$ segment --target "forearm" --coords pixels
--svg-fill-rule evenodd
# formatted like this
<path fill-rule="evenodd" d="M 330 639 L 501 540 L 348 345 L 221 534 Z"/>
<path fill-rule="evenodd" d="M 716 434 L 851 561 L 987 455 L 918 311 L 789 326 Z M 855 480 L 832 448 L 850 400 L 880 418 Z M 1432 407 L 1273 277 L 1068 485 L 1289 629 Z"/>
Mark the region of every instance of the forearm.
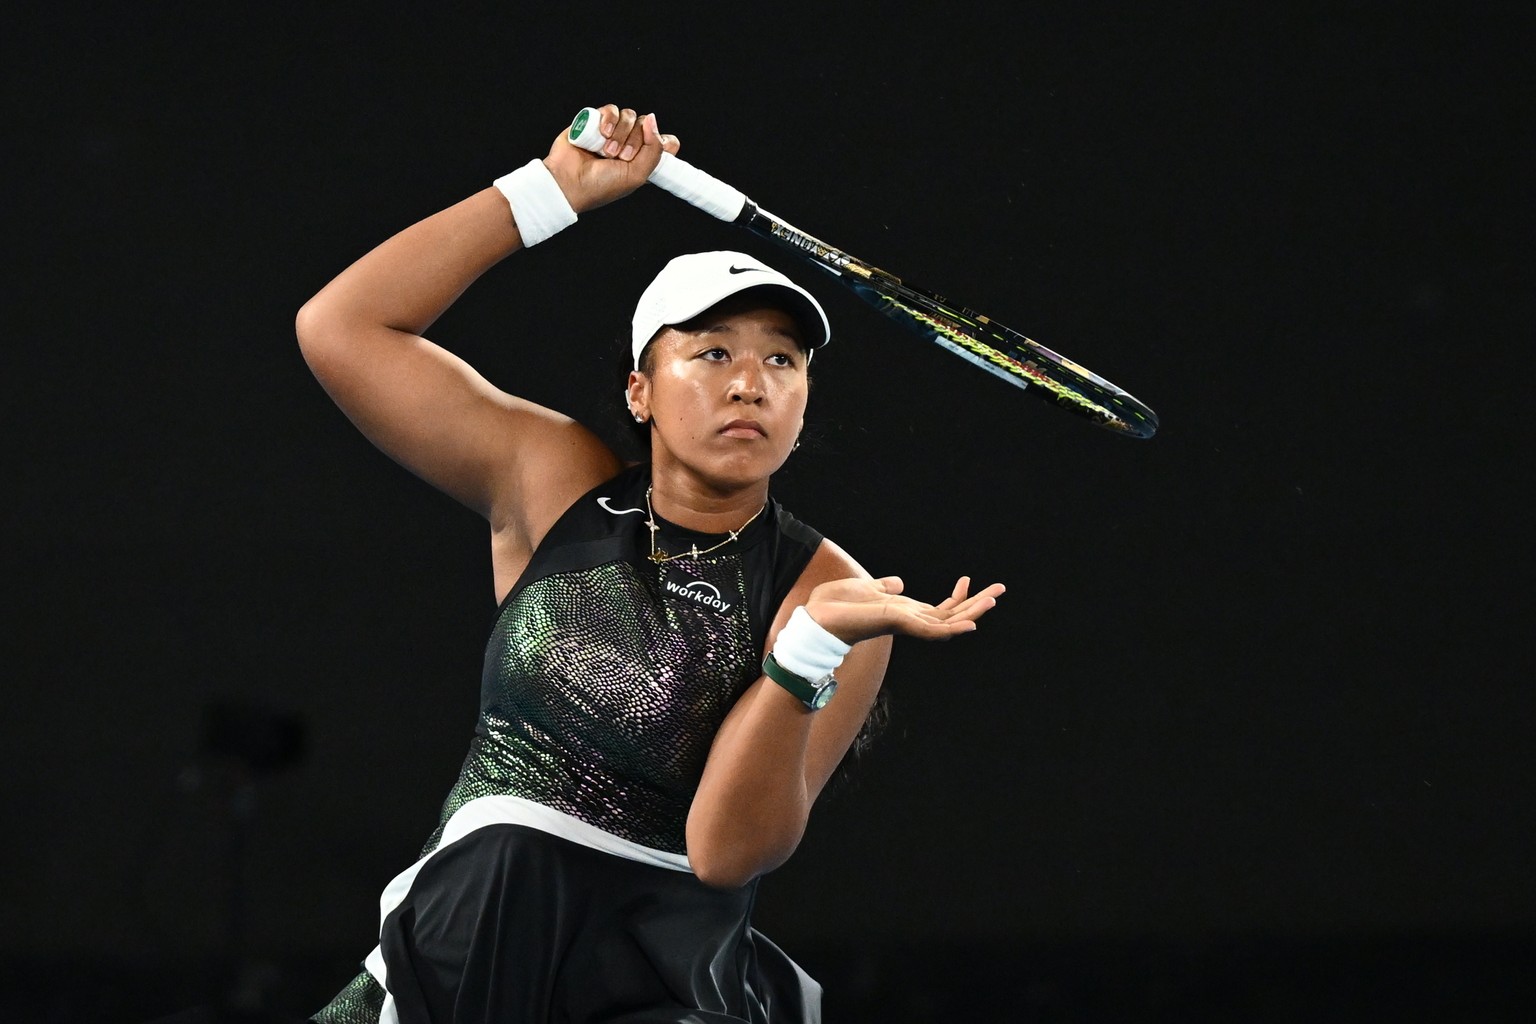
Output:
<path fill-rule="evenodd" d="M 532 161 L 470 197 L 398 233 L 361 258 L 318 293 L 299 316 L 299 334 L 306 353 L 339 335 L 373 332 L 377 337 L 421 335 L 481 274 L 525 244 L 534 244 L 573 222 L 574 217 L 625 195 L 644 183 L 665 150 L 676 151 L 677 140 L 659 135 L 653 115 L 638 119 L 634 111 L 609 105 L 600 109 L 604 134 L 618 150 L 618 159 L 609 159 L 572 147 L 561 132 L 542 162 Z"/>
<path fill-rule="evenodd" d="M 724 887 L 739 886 L 783 863 L 801 842 L 812 804 L 855 738 L 879 692 L 888 663 L 892 632 L 938 640 L 975 630 L 975 620 L 992 607 L 1004 588 L 996 583 L 971 597 L 968 578 L 962 576 L 949 598 L 935 606 L 899 596 L 903 586 L 897 576 L 873 580 L 826 541 L 817 557 L 826 563 L 817 572 L 825 580 L 813 587 L 803 584 L 787 599 L 773 646 L 776 660 L 807 680 L 835 667 L 838 683 L 836 698 L 819 711 L 810 711 L 800 699 L 770 679 L 760 678 L 735 706 L 719 730 L 688 819 L 688 855 L 695 874 L 707 883 Z M 804 621 L 791 608 L 807 589 Z"/>
<path fill-rule="evenodd" d="M 306 322 L 342 323 L 364 329 L 381 327 L 409 335 L 420 335 L 480 276 L 522 245 L 507 199 L 496 188 L 487 188 L 399 232 L 351 265 L 310 300 L 300 318 L 300 341 L 308 344 L 322 340 L 329 332 L 304 329 Z"/>
<path fill-rule="evenodd" d="M 814 713 L 781 687 L 765 677 L 747 691 L 720 730 L 690 810 L 687 826 L 688 855 L 695 874 L 707 884 L 735 888 L 781 865 L 794 851 L 804 834 L 813 798 L 806 780 L 806 764 Z"/>
<path fill-rule="evenodd" d="M 779 866 L 794 852 L 804 833 L 812 805 L 863 724 L 879 690 L 889 653 L 889 637 L 851 646 L 823 628 L 810 611 L 791 602 L 782 607 L 772 642 L 777 678 L 761 677 L 740 699 L 717 733 L 688 822 L 688 854 L 695 873 L 709 884 L 735 887 Z M 814 712 L 806 703 L 817 695 L 808 682 L 838 673 L 836 700 L 814 700 Z"/>

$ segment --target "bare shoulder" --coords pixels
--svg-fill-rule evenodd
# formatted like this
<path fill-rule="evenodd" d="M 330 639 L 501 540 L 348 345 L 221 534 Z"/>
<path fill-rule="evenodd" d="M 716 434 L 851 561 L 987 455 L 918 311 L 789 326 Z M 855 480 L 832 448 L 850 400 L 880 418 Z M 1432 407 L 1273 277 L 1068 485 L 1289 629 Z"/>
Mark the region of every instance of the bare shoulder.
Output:
<path fill-rule="evenodd" d="M 845 549 L 828 538 L 823 539 L 797 582 L 793 592 L 799 592 L 803 586 L 806 592 L 823 582 L 852 578 L 868 579 L 873 577 Z"/>
<path fill-rule="evenodd" d="M 508 395 L 503 402 L 504 414 L 509 421 L 507 436 L 517 441 L 507 445 L 495 476 L 487 518 L 502 547 L 515 557 L 531 553 L 562 513 L 587 491 L 617 474 L 624 466 L 612 449 L 589 428 L 566 414 Z"/>

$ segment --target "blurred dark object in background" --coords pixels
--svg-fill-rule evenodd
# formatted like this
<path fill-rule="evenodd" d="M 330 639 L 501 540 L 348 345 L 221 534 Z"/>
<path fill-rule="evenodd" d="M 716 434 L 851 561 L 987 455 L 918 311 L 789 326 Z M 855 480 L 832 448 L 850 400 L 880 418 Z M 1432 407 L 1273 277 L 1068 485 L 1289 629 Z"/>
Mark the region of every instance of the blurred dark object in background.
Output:
<path fill-rule="evenodd" d="M 215 701 L 204 709 L 203 755 L 216 761 L 225 760 L 243 768 L 253 778 L 265 777 L 298 765 L 306 754 L 306 732 L 302 718 L 297 712 L 279 711 L 231 701 Z"/>

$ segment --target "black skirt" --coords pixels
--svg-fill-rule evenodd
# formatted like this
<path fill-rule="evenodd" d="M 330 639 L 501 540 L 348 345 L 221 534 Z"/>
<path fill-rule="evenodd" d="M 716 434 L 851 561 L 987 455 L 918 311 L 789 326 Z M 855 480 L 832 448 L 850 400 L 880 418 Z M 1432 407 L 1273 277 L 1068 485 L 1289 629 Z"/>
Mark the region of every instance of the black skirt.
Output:
<path fill-rule="evenodd" d="M 384 919 L 380 943 L 390 991 L 401 1024 L 820 1024 L 820 986 L 749 924 L 756 883 L 729 892 L 705 886 L 692 874 L 630 861 L 522 825 L 498 824 L 481 827 L 436 852 L 421 868 L 403 901 Z"/>

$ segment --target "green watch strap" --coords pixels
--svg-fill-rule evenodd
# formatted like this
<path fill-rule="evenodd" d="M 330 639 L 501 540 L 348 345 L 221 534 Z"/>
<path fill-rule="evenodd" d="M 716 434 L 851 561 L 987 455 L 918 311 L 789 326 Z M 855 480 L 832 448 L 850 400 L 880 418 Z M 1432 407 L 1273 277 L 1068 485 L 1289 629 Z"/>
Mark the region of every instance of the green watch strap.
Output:
<path fill-rule="evenodd" d="M 763 672 L 798 699 L 810 710 L 818 710 L 828 704 L 836 689 L 836 680 L 829 674 L 820 685 L 783 667 L 770 652 L 763 662 Z"/>

